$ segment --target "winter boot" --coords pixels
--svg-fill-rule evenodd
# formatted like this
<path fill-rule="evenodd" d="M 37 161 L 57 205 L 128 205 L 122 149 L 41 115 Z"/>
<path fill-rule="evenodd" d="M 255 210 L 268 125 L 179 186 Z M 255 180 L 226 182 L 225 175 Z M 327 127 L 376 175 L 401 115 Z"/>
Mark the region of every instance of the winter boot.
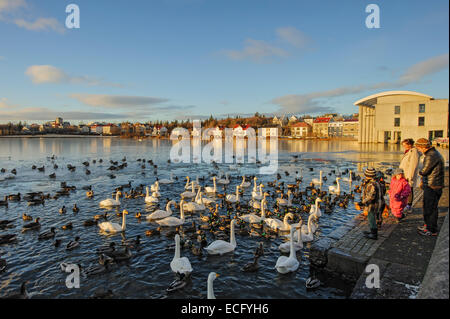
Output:
<path fill-rule="evenodd" d="M 378 239 L 378 233 L 377 229 L 371 229 L 371 231 L 364 234 L 366 238 L 376 240 Z"/>

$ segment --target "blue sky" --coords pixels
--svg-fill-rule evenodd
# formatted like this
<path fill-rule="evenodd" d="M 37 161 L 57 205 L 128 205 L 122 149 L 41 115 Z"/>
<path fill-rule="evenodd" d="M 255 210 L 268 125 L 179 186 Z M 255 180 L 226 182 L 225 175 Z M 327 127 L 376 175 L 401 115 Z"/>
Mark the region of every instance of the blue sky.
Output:
<path fill-rule="evenodd" d="M 408 90 L 417 91 L 439 98 L 448 98 L 448 27 L 448 0 L 416 1 L 407 0 L 375 1 L 349 0 L 345 1 L 183 0 L 135 0 L 131 1 L 81 0 L 0 0 L 0 122 L 23 120 L 40 122 L 60 115 L 73 122 L 95 120 L 111 121 L 197 118 L 212 115 L 267 113 L 318 114 L 330 111 L 348 114 L 358 111 L 352 103 L 365 96 L 387 90 Z M 77 4 L 81 12 L 81 29 L 65 29 L 65 6 L 71 3 Z M 365 27 L 366 7 L 371 2 L 380 6 L 381 29 L 369 29 Z"/>

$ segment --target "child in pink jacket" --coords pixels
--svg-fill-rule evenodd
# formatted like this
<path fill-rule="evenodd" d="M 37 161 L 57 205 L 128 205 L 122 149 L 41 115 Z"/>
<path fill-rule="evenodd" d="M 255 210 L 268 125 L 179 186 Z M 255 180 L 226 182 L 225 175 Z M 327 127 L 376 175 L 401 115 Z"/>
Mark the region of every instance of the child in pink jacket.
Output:
<path fill-rule="evenodd" d="M 410 185 L 404 176 L 404 172 L 402 168 L 397 168 L 394 172 L 393 176 L 391 180 L 389 192 L 390 204 L 390 208 L 392 213 L 396 218 L 401 219 L 404 217 L 403 212 L 404 209 L 408 203 L 408 198 L 411 191 Z"/>

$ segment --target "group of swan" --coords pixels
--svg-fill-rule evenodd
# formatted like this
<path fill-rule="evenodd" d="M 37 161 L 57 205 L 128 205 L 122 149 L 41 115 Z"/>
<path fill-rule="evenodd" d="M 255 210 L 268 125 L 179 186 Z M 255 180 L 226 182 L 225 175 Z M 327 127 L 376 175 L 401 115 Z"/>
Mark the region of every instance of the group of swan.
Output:
<path fill-rule="evenodd" d="M 159 201 L 158 197 L 160 196 L 159 192 L 153 192 L 151 197 L 150 195 L 150 191 L 149 187 L 146 187 L 146 193 L 145 202 L 151 204 L 156 203 L 160 202 Z"/>

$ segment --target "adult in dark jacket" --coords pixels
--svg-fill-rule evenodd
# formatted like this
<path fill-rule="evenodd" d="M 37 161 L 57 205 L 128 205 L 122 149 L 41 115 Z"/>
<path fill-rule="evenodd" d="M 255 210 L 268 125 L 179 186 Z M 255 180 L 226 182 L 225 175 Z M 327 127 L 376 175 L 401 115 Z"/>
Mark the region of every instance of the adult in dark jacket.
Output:
<path fill-rule="evenodd" d="M 421 138 L 416 142 L 416 146 L 420 152 L 424 154 L 424 158 L 423 167 L 419 174 L 422 178 L 421 187 L 423 190 L 423 213 L 425 225 L 418 227 L 419 234 L 427 236 L 437 236 L 438 205 L 444 186 L 444 160 L 442 156 L 431 144 L 427 139 Z"/>

